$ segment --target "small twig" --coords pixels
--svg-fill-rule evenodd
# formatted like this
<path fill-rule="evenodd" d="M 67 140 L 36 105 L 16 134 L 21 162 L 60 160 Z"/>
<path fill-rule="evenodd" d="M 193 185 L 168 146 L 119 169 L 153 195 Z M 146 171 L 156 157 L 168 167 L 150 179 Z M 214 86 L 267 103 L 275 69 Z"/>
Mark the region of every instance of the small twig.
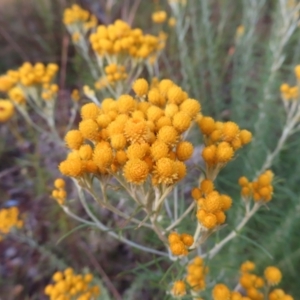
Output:
<path fill-rule="evenodd" d="M 168 227 L 167 227 L 166 231 L 169 231 L 175 227 L 190 213 L 193 209 L 195 205 L 195 201 L 190 204 L 190 205 L 182 215 L 174 222 Z"/>
<path fill-rule="evenodd" d="M 128 15 L 128 16 L 127 20 L 128 24 L 132 25 L 133 21 L 135 18 L 136 12 L 141 2 L 141 0 L 136 0 L 132 6 L 132 7 Z"/>
<path fill-rule="evenodd" d="M 19 169 L 19 166 L 14 166 L 16 167 L 12 167 L 1 172 L 0 173 L 0 178 L 4 177 L 15 171 Z"/>
<path fill-rule="evenodd" d="M 8 34 L 4 29 L 5 26 L 0 26 L 0 33 L 7 41 L 12 47 L 22 58 L 22 60 L 27 61 L 29 61 L 29 58 L 19 45 L 10 37 L 12 36 Z"/>
<path fill-rule="evenodd" d="M 243 219 L 235 229 L 225 237 L 222 241 L 218 243 L 209 251 L 202 256 L 203 258 L 208 257 L 211 259 L 222 249 L 225 244 L 237 236 L 239 232 L 246 224 L 250 219 L 256 212 L 259 208 L 260 208 L 261 204 L 256 202 L 248 214 L 247 212 Z"/>
<path fill-rule="evenodd" d="M 86 244 L 85 242 L 81 241 L 80 244 L 83 249 L 85 254 L 86 254 L 93 265 L 94 268 L 98 271 L 101 276 L 101 277 L 105 283 L 105 285 L 110 291 L 114 298 L 114 299 L 118 300 L 122 300 L 122 298 L 121 296 L 114 286 L 112 282 L 99 263 L 92 252 Z"/>
<path fill-rule="evenodd" d="M 60 89 L 63 90 L 65 86 L 66 74 L 67 63 L 68 57 L 69 35 L 64 35 L 62 43 L 61 61 L 60 81 Z"/>
<path fill-rule="evenodd" d="M 143 246 L 128 239 L 119 234 L 114 233 L 116 232 L 109 231 L 109 228 L 107 227 L 101 222 L 96 217 L 89 208 L 87 204 L 84 196 L 83 191 L 80 186 L 76 183 L 76 185 L 78 192 L 79 198 L 82 205 L 86 212 L 93 221 L 94 221 L 96 225 L 100 230 L 108 232 L 108 234 L 121 242 L 122 242 L 130 246 L 146 252 L 162 256 L 167 256 L 168 258 L 168 254 L 164 252 L 160 251 L 144 246 Z"/>

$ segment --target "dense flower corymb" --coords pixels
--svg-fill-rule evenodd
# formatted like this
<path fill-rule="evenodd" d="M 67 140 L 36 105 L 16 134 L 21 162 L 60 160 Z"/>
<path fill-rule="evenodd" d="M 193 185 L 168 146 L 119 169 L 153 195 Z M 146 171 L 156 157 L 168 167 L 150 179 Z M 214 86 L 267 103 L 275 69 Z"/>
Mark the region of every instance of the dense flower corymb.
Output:
<path fill-rule="evenodd" d="M 191 235 L 184 233 L 180 235 L 178 233 L 174 232 L 173 232 L 169 234 L 168 239 L 170 245 L 170 249 L 173 255 L 178 256 L 184 256 L 188 254 L 188 248 L 193 245 L 194 241 L 193 237 Z"/>
<path fill-rule="evenodd" d="M 68 268 L 62 272 L 58 271 L 52 277 L 53 283 L 46 286 L 44 291 L 47 296 L 51 299 L 66 299 L 89 300 L 94 299 L 99 296 L 100 290 L 98 286 L 92 284 L 93 279 L 93 275 L 89 273 L 85 274 L 86 275 L 77 274 L 70 268 Z"/>
<path fill-rule="evenodd" d="M 138 28 L 132 29 L 129 24 L 121 20 L 116 20 L 113 24 L 106 26 L 102 25 L 98 26 L 96 31 L 90 35 L 90 41 L 93 49 L 97 55 L 101 57 L 105 55 L 124 55 L 135 58 L 140 59 L 145 59 L 150 57 L 158 52 L 164 45 L 159 37 L 147 34 L 144 34 L 142 30 Z"/>
<path fill-rule="evenodd" d="M 213 118 L 209 117 L 202 117 L 197 120 L 200 130 L 204 136 L 205 148 L 203 149 L 202 156 L 207 166 L 208 170 L 220 169 L 225 165 L 233 158 L 236 151 L 243 146 L 249 143 L 252 139 L 252 135 L 249 131 L 245 130 L 241 130 L 236 123 L 230 121 L 226 122 L 216 122 Z"/>
<path fill-rule="evenodd" d="M 240 177 L 238 182 L 242 189 L 241 190 L 241 194 L 244 199 L 247 200 L 253 197 L 254 201 L 259 202 L 259 201 L 268 202 L 272 199 L 273 192 L 273 188 L 272 183 L 274 175 L 270 170 L 268 170 L 258 176 L 257 180 L 250 182 L 249 181 L 245 176 Z"/>
<path fill-rule="evenodd" d="M 197 212 L 197 216 L 198 220 L 204 227 L 208 229 L 212 229 L 218 225 L 222 224 L 226 221 L 226 216 L 224 212 L 230 208 L 232 204 L 232 199 L 228 195 L 220 194 L 214 190 L 214 186 L 212 180 L 206 179 L 201 182 L 200 187 L 194 188 L 192 191 L 192 196 L 197 203 L 198 208 Z"/>
<path fill-rule="evenodd" d="M 65 201 L 67 194 L 65 190 L 65 185 L 66 185 L 64 180 L 60 178 L 58 178 L 54 181 L 54 185 L 55 189 L 52 192 L 52 197 L 61 205 L 63 205 Z"/>
<path fill-rule="evenodd" d="M 189 285 L 192 289 L 193 290 L 197 292 L 202 290 L 205 289 L 205 276 L 208 271 L 207 267 L 204 266 L 203 260 L 201 257 L 197 256 L 187 267 L 187 273 L 186 280 Z"/>
<path fill-rule="evenodd" d="M 0 210 L 0 242 L 6 234 L 8 234 L 13 227 L 19 228 L 23 227 L 23 222 L 20 218 L 19 213 L 19 209 L 16 207 L 13 207 L 9 208 L 4 208 Z"/>
<path fill-rule="evenodd" d="M 122 176 L 127 182 L 140 185 L 146 182 L 149 176 L 153 185 L 172 185 L 184 178 L 187 172 L 185 162 L 192 156 L 193 150 L 192 144 L 186 141 L 183 134 L 189 129 L 200 112 L 201 106 L 196 100 L 188 98 L 188 94 L 170 80 L 163 80 L 157 83 L 156 87 L 151 87 L 145 79 L 137 79 L 132 86 L 136 94 L 135 98 L 127 94 L 122 95 L 116 100 L 110 98 L 104 99 L 99 107 L 93 103 L 85 104 L 81 110 L 82 120 L 79 124 L 79 129 L 75 129 L 68 132 L 65 137 L 66 144 L 71 151 L 66 160 L 60 164 L 59 169 L 64 175 L 79 178 L 85 174 L 116 174 Z M 152 103 L 149 96 L 154 93 L 158 94 L 159 101 Z M 181 124 L 176 118 L 189 120 Z M 95 169 L 87 168 L 94 163 Z"/>

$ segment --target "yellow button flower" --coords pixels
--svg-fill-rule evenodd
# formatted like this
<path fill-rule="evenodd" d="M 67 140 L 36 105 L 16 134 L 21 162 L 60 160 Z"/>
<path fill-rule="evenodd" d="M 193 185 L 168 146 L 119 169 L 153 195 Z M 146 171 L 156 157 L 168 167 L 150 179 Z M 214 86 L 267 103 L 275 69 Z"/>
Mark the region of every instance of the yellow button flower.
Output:
<path fill-rule="evenodd" d="M 175 281 L 171 290 L 171 294 L 175 297 L 177 297 L 184 296 L 186 293 L 186 286 L 184 282 L 185 281 L 179 280 L 177 281 Z"/>
<path fill-rule="evenodd" d="M 68 132 L 65 137 L 65 141 L 67 145 L 70 149 L 74 149 L 75 150 L 79 149 L 82 144 L 84 139 L 82 133 L 78 130 L 72 130 Z"/>
<path fill-rule="evenodd" d="M 281 272 L 278 268 L 273 266 L 270 266 L 265 269 L 264 274 L 268 284 L 274 286 L 272 285 L 277 285 L 281 280 L 282 276 Z"/>
<path fill-rule="evenodd" d="M 213 288 L 212 297 L 213 295 L 213 300 L 230 300 L 231 293 L 229 289 L 226 285 L 222 284 L 218 284 Z"/>
<path fill-rule="evenodd" d="M 1 100 L 0 98 L 0 122 L 7 122 L 14 114 L 14 106 L 11 101 L 7 100 Z"/>
<path fill-rule="evenodd" d="M 130 182 L 137 184 L 142 184 L 146 179 L 149 173 L 149 170 L 148 165 L 145 161 L 135 158 L 137 159 L 132 159 L 127 161 L 124 167 L 124 176 L 127 181 Z"/>
<path fill-rule="evenodd" d="M 132 88 L 136 94 L 136 95 L 140 97 L 145 96 L 148 92 L 149 85 L 147 81 L 145 79 L 141 78 L 139 79 L 137 79 L 133 84 Z"/>

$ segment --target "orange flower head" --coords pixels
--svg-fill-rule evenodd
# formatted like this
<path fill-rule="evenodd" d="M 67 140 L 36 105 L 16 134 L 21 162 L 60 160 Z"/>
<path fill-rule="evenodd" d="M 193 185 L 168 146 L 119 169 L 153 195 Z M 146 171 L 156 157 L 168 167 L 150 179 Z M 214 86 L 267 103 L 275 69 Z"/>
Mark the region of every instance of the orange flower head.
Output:
<path fill-rule="evenodd" d="M 145 79 L 141 78 L 139 79 L 138 79 L 134 82 L 132 87 L 137 96 L 141 97 L 147 94 L 149 86 L 148 82 Z"/>
<path fill-rule="evenodd" d="M 74 149 L 75 150 L 79 149 L 82 144 L 84 140 L 82 133 L 78 130 L 71 130 L 69 131 L 68 131 L 65 137 L 65 141 L 67 145 L 70 149 Z"/>
<path fill-rule="evenodd" d="M 84 105 L 83 105 L 81 109 L 81 116 L 83 120 L 90 119 L 96 120 L 99 114 L 100 110 L 98 106 L 94 103 L 89 103 Z"/>
<path fill-rule="evenodd" d="M 149 173 L 149 171 L 148 164 L 144 161 L 140 159 L 136 158 L 127 161 L 124 167 L 124 176 L 127 181 L 133 183 L 138 184 L 142 184 L 146 180 Z"/>
<path fill-rule="evenodd" d="M 186 113 L 193 119 L 195 118 L 200 111 L 201 110 L 201 106 L 199 102 L 200 101 L 198 101 L 194 99 L 186 99 L 180 106 L 180 111 L 182 111 Z"/>

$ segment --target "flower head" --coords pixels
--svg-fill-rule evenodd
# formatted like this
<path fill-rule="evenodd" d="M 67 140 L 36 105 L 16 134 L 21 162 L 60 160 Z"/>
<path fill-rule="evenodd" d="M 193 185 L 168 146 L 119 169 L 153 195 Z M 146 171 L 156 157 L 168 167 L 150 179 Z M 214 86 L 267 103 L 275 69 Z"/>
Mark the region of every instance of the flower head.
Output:
<path fill-rule="evenodd" d="M 145 79 L 141 78 L 139 79 L 138 79 L 134 82 L 132 87 L 137 96 L 141 97 L 146 95 L 148 91 L 149 86 L 148 82 Z"/>
<path fill-rule="evenodd" d="M 87 144 L 80 146 L 79 151 L 79 155 L 82 160 L 88 160 L 92 159 L 93 151 L 92 147 L 88 144 Z"/>
<path fill-rule="evenodd" d="M 223 134 L 223 140 L 227 142 L 229 142 L 233 141 L 235 137 L 239 134 L 239 128 L 237 124 L 233 122 L 229 121 L 229 122 L 224 123 L 222 130 Z"/>
<path fill-rule="evenodd" d="M 173 119 L 172 125 L 176 128 L 177 131 L 181 133 L 185 131 L 189 128 L 191 124 L 191 120 L 190 116 L 186 113 L 182 111 L 179 112 L 174 114 Z"/>
<path fill-rule="evenodd" d="M 60 172 L 64 175 L 72 177 L 78 177 L 82 175 L 84 171 L 84 166 L 82 162 L 79 158 L 75 158 L 73 159 L 68 159 L 60 163 L 59 168 Z"/>
<path fill-rule="evenodd" d="M 178 138 L 178 133 L 174 127 L 172 126 L 163 126 L 159 131 L 157 135 L 157 139 L 161 141 L 167 143 L 165 144 L 171 145 L 175 144 Z"/>
<path fill-rule="evenodd" d="M 200 186 L 201 192 L 205 194 L 207 194 L 211 193 L 214 189 L 214 185 L 212 181 L 208 179 L 204 179 L 201 183 Z"/>
<path fill-rule="evenodd" d="M 200 111 L 201 110 L 201 106 L 199 102 L 200 101 L 198 101 L 194 99 L 186 99 L 180 106 L 180 110 L 188 114 L 192 119 L 195 118 Z"/>
<path fill-rule="evenodd" d="M 136 158 L 127 161 L 124 167 L 124 176 L 127 181 L 130 182 L 137 184 L 142 184 L 146 179 L 149 173 L 149 171 L 148 164 L 144 161 L 140 159 Z"/>
<path fill-rule="evenodd" d="M 165 97 L 163 97 L 157 88 L 152 88 L 148 93 L 148 100 L 150 104 L 156 105 L 160 107 L 164 105 L 166 101 Z"/>
<path fill-rule="evenodd" d="M 1 100 L 0 98 L 0 122 L 5 122 L 9 120 L 14 114 L 14 106 L 11 101 L 7 100 Z"/>
<path fill-rule="evenodd" d="M 132 96 L 128 95 L 122 95 L 118 98 L 117 103 L 117 105 L 119 113 L 128 113 L 133 111 L 136 106 L 136 102 L 133 98 Z"/>
<path fill-rule="evenodd" d="M 231 293 L 229 289 L 226 285 L 222 284 L 217 284 L 213 289 L 212 295 L 214 300 L 230 300 Z"/>
<path fill-rule="evenodd" d="M 157 11 L 152 14 L 152 21 L 155 23 L 164 23 L 167 17 L 167 15 L 165 11 L 161 10 L 159 11 Z"/>
<path fill-rule="evenodd" d="M 99 139 L 99 127 L 96 121 L 95 121 L 91 119 L 87 119 L 82 121 L 79 123 L 79 130 L 84 138 L 87 139 L 89 139 L 95 141 Z"/>
<path fill-rule="evenodd" d="M 70 149 L 74 149 L 75 150 L 79 149 L 82 144 L 84 140 L 82 133 L 78 130 L 72 130 L 68 132 L 65 137 L 65 141 L 67 145 Z"/>
<path fill-rule="evenodd" d="M 173 286 L 171 290 L 171 293 L 174 297 L 183 296 L 186 294 L 186 286 L 184 281 L 180 280 L 173 282 Z"/>
<path fill-rule="evenodd" d="M 65 186 L 65 181 L 63 179 L 59 178 L 55 180 L 54 183 L 55 188 L 60 189 L 60 188 L 64 188 Z"/>
<path fill-rule="evenodd" d="M 132 118 L 125 123 L 124 130 L 124 134 L 127 140 L 132 143 L 138 143 L 147 142 L 149 137 L 149 133 L 150 131 L 145 120 L 144 120 Z"/>
<path fill-rule="evenodd" d="M 169 184 L 167 185 L 172 184 L 177 180 L 178 176 L 175 162 L 169 158 L 163 157 L 157 161 L 155 166 L 154 169 L 154 174 L 157 179 L 158 183 Z"/>
<path fill-rule="evenodd" d="M 109 144 L 103 143 L 98 143 L 95 148 L 93 154 L 93 160 L 98 167 L 102 169 L 103 168 L 107 168 L 112 164 L 113 160 L 113 153 L 112 149 Z"/>
<path fill-rule="evenodd" d="M 204 135 L 208 135 L 212 133 L 214 131 L 215 127 L 215 122 L 213 118 L 209 117 L 203 117 L 200 121 L 199 126 L 201 131 Z"/>
<path fill-rule="evenodd" d="M 270 266 L 266 268 L 264 272 L 265 277 L 269 285 L 277 285 L 281 280 L 282 276 L 281 272 L 278 268 L 273 266 Z"/>
<path fill-rule="evenodd" d="M 99 107 L 94 103 L 90 103 L 83 105 L 81 109 L 81 114 L 82 120 L 89 119 L 91 119 L 96 120 L 98 116 L 99 112 Z"/>

